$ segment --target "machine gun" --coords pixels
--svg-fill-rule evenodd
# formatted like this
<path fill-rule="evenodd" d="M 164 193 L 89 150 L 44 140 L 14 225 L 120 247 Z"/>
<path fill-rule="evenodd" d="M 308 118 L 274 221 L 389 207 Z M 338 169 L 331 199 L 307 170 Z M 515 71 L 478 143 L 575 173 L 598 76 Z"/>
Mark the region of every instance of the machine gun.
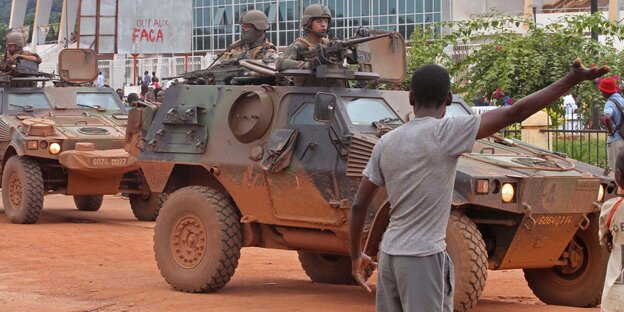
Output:
<path fill-rule="evenodd" d="M 209 84 L 212 85 L 224 85 L 231 84 L 233 78 L 250 76 L 248 70 L 240 66 L 239 59 L 226 59 L 221 61 L 218 64 L 212 65 L 207 68 L 193 71 L 178 76 L 163 78 L 168 79 L 184 78 L 188 84 L 199 85 Z"/>
<path fill-rule="evenodd" d="M 22 60 L 17 61 L 15 64 L 11 64 L 5 68 L 6 72 L 0 72 L 0 85 L 16 87 L 32 87 L 37 82 L 44 82 L 51 81 L 59 75 L 42 72 L 40 72 L 37 63 L 29 60 Z"/>
<path fill-rule="evenodd" d="M 394 35 L 394 33 L 385 33 L 383 34 L 338 41 L 332 41 L 327 45 L 323 45 L 321 44 L 317 45 L 315 52 L 318 64 L 330 64 L 342 66 L 343 62 L 345 59 L 351 64 L 358 64 L 358 52 L 356 48 L 357 44 L 358 44 L 386 37 L 390 37 Z"/>
<path fill-rule="evenodd" d="M 383 38 L 391 38 L 391 51 L 399 51 L 395 39 L 401 40 L 399 33 L 390 32 L 377 35 L 356 38 L 348 40 L 338 40 L 332 41 L 327 44 L 318 44 L 315 49 L 309 51 L 304 54 L 304 58 L 309 62 L 309 69 L 297 69 L 285 70 L 277 73 L 277 77 L 313 77 L 314 79 L 335 80 L 344 80 L 375 81 L 379 79 L 380 75 L 369 70 L 357 72 L 350 68 L 343 66 L 345 60 L 350 64 L 359 64 L 360 70 L 367 67 L 373 56 L 369 53 L 362 51 L 358 51 L 357 45 L 363 43 Z M 298 82 L 302 79 L 295 79 L 295 86 Z"/>

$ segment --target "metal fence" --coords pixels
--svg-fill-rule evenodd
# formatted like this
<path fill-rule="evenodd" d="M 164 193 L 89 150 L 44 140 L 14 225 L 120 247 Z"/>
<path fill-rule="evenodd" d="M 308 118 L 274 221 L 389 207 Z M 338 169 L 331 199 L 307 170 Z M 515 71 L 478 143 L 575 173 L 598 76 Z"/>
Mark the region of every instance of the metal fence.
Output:
<path fill-rule="evenodd" d="M 606 130 L 594 130 L 586 129 L 579 120 L 566 120 L 564 124 L 560 125 L 549 125 L 547 129 L 539 129 L 540 133 L 548 133 L 548 145 L 550 150 L 564 154 L 568 157 L 577 160 L 603 168 L 607 168 L 607 155 L 606 144 L 608 133 Z M 515 124 L 499 132 L 505 137 L 522 140 L 522 132 L 520 124 Z"/>

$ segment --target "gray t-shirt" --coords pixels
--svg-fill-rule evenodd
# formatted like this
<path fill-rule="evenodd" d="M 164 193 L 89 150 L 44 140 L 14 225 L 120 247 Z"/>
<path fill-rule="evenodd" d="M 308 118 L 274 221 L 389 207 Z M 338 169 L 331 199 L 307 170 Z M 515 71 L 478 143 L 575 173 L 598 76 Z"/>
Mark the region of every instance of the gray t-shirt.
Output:
<path fill-rule="evenodd" d="M 379 186 L 386 186 L 390 204 L 390 223 L 381 243 L 381 251 L 391 255 L 416 256 L 428 256 L 445 250 L 446 245 L 444 240 L 449 216 L 458 159 L 461 154 L 472 150 L 480 124 L 480 117 L 475 115 L 438 119 L 431 117 L 417 118 L 384 135 L 375 146 L 368 164 L 363 173 L 371 182 Z"/>

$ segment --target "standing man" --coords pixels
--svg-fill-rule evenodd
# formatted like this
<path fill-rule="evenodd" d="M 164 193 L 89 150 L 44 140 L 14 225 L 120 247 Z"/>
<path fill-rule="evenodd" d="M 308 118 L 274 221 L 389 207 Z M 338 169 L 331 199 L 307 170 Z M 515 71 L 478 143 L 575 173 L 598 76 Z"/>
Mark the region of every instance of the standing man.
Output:
<path fill-rule="evenodd" d="M 11 32 L 6 35 L 6 52 L 0 59 L 0 72 L 9 72 L 12 66 L 16 64 L 19 59 L 27 60 L 35 62 L 39 65 L 42 61 L 38 54 L 28 51 L 23 50 L 25 42 L 21 34 L 17 32 Z"/>
<path fill-rule="evenodd" d="M 276 48 L 266 37 L 266 32 L 270 26 L 267 16 L 261 11 L 257 10 L 250 10 L 243 13 L 240 18 L 241 38 L 228 47 L 222 56 L 220 60 L 243 59 L 253 59 L 262 60 L 268 64 L 275 63 L 279 56 Z"/>
<path fill-rule="evenodd" d="M 425 65 L 414 71 L 411 84 L 409 99 L 414 111 L 415 119 L 381 137 L 374 148 L 351 208 L 350 225 L 352 272 L 358 284 L 371 291 L 364 278 L 364 268 L 376 265 L 361 249 L 363 227 L 372 198 L 379 187 L 386 187 L 390 205 L 390 220 L 380 247 L 376 307 L 377 311 L 453 311 L 453 296 L 452 263 L 446 251 L 445 236 L 450 212 L 453 187 L 459 155 L 472 151 L 475 140 L 487 137 L 507 126 L 525 119 L 554 102 L 572 87 L 582 81 L 595 79 L 609 71 L 608 67 L 586 69 L 577 59 L 568 74 L 551 85 L 524 98 L 512 105 L 485 112 L 479 116 L 473 115 L 445 118 L 446 106 L 452 103 L 449 73 L 438 65 Z"/>
<path fill-rule="evenodd" d="M 563 102 L 565 115 L 565 130 L 576 130 L 580 129 L 578 123 L 577 116 L 578 116 L 576 112 L 578 108 L 574 99 L 572 95 L 568 94 L 563 98 Z"/>
<path fill-rule="evenodd" d="M 151 76 L 149 75 L 149 71 L 146 70 L 143 77 L 142 82 L 141 84 L 150 85 L 152 82 Z"/>
<path fill-rule="evenodd" d="M 95 86 L 99 88 L 100 88 L 104 87 L 105 79 L 103 74 L 100 70 L 96 79 L 96 81 Z"/>
<path fill-rule="evenodd" d="M 624 257 L 623 253 L 624 241 L 624 206 L 623 208 L 624 197 L 619 196 L 609 200 L 602 205 L 599 221 L 599 237 L 601 245 L 606 245 L 607 249 L 610 253 L 605 279 L 604 287 L 602 292 L 601 311 L 620 311 L 624 306 Z M 617 157 L 615 175 L 615 181 L 620 188 L 624 188 L 624 151 L 620 151 Z"/>
<path fill-rule="evenodd" d="M 624 107 L 624 99 L 617 91 L 617 82 L 611 77 L 607 77 L 600 83 L 599 88 L 603 96 L 607 101 L 604 107 L 603 113 L 606 121 L 606 125 L 610 135 L 607 138 L 607 158 L 610 171 L 615 171 L 615 160 L 620 151 L 624 150 L 624 142 L 619 129 L 622 122 L 622 110 L 617 106 Z"/>

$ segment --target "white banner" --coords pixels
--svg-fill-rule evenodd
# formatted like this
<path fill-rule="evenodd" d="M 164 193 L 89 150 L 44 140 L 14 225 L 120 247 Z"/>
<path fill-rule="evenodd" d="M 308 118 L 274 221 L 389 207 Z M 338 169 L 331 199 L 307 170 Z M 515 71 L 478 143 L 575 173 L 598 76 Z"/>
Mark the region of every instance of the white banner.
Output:
<path fill-rule="evenodd" d="M 133 1 L 119 1 L 118 18 L 117 53 L 124 54 L 132 54 L 191 53 L 192 29 L 192 0 L 160 1 L 156 2 L 152 0 L 135 0 Z"/>

